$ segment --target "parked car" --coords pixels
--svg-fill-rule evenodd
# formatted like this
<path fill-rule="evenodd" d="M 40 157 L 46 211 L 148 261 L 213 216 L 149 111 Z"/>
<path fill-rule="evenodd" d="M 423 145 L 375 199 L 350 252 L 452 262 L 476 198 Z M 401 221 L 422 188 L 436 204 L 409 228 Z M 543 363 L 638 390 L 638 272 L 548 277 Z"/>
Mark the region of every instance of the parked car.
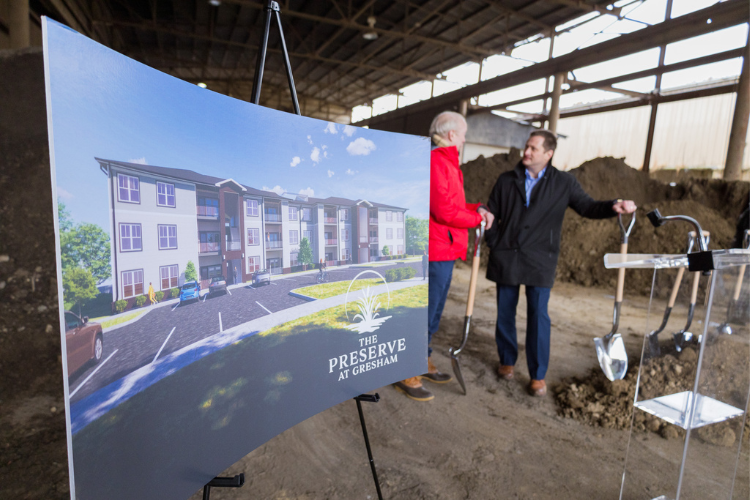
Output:
<path fill-rule="evenodd" d="M 199 282 L 195 281 L 189 281 L 182 285 L 180 293 L 180 303 L 186 302 L 194 299 L 199 300 L 200 298 L 200 290 L 201 290 Z"/>
<path fill-rule="evenodd" d="M 95 364 L 99 362 L 103 355 L 103 334 L 101 324 L 94 322 L 90 322 L 87 316 L 81 317 L 70 311 L 65 311 L 65 323 L 67 366 L 69 376 L 73 374 L 88 363 L 93 360 Z"/>
<path fill-rule="evenodd" d="M 223 276 L 216 276 L 211 279 L 209 286 L 209 295 L 215 294 L 220 292 L 227 293 L 227 289 L 226 280 Z"/>
<path fill-rule="evenodd" d="M 259 270 L 254 272 L 252 278 L 253 285 L 258 285 L 262 283 L 270 284 L 271 280 L 271 274 L 269 270 L 265 269 L 263 270 Z"/>

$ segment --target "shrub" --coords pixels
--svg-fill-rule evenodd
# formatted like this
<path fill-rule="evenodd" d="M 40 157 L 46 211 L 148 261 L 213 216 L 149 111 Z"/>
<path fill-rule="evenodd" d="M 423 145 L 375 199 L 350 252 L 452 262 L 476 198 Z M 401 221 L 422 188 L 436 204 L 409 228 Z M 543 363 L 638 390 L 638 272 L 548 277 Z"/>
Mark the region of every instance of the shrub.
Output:
<path fill-rule="evenodd" d="M 117 313 L 121 313 L 126 309 L 128 302 L 125 300 L 119 300 L 115 302 L 115 310 Z"/>
<path fill-rule="evenodd" d="M 386 282 L 390 283 L 396 281 L 397 279 L 396 275 L 395 270 L 391 269 L 388 269 L 385 274 Z"/>
<path fill-rule="evenodd" d="M 402 279 L 410 279 L 414 277 L 416 273 L 416 270 L 412 267 L 409 266 L 402 269 Z"/>
<path fill-rule="evenodd" d="M 145 295 L 140 295 L 142 296 L 138 296 L 135 301 L 137 307 L 142 307 L 145 303 L 147 299 Z"/>
<path fill-rule="evenodd" d="M 155 297 L 157 302 L 161 302 L 164 297 L 165 293 L 162 291 L 158 291 L 155 293 Z"/>
<path fill-rule="evenodd" d="M 180 293 L 180 289 L 178 288 L 172 288 L 171 291 L 171 297 L 174 298 L 178 298 Z"/>
<path fill-rule="evenodd" d="M 402 280 L 404 279 L 404 275 L 403 270 L 402 268 L 397 268 L 395 269 L 396 279 L 398 280 Z"/>

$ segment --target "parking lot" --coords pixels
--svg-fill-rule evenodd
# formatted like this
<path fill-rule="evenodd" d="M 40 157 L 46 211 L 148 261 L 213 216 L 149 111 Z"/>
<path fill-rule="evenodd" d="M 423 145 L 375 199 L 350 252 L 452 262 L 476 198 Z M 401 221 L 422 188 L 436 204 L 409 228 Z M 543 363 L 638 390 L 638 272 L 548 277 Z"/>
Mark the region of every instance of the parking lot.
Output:
<path fill-rule="evenodd" d="M 70 378 L 70 403 L 74 403 L 133 371 L 175 351 L 222 331 L 269 314 L 304 304 L 306 300 L 289 295 L 290 290 L 317 284 L 317 273 L 274 277 L 271 283 L 254 287 L 249 285 L 228 289 L 226 294 L 209 297 L 207 291 L 202 291 L 200 300 L 156 308 L 135 322 L 104 334 L 104 350 L 102 361 L 96 365 L 89 365 Z M 388 266 L 366 267 L 361 266 L 329 270 L 329 281 L 349 281 L 365 269 L 372 269 L 384 275 L 387 269 L 397 266 L 393 264 Z M 407 263 L 417 271 L 417 276 L 422 276 L 421 262 Z"/>

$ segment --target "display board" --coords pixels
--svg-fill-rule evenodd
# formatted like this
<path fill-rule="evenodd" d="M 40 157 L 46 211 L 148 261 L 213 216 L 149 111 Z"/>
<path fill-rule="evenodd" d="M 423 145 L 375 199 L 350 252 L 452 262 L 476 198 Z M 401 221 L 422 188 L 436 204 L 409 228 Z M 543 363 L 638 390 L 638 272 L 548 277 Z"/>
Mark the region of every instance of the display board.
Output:
<path fill-rule="evenodd" d="M 429 140 L 301 117 L 236 100 L 158 72 L 45 18 L 43 25 L 46 93 L 58 264 L 58 285 L 72 498 L 85 499 L 185 499 L 234 462 L 278 434 L 317 413 L 357 395 L 427 371 L 427 287 L 421 265 L 429 207 Z"/>

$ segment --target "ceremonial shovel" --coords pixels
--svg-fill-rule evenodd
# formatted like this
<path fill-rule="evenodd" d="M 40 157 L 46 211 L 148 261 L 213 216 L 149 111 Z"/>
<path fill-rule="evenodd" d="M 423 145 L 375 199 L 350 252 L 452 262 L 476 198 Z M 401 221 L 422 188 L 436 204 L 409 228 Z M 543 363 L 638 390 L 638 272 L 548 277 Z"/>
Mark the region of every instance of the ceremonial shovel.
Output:
<path fill-rule="evenodd" d="M 669 317 L 676 300 L 681 282 L 682 281 L 685 269 L 684 267 L 680 267 L 672 289 L 668 304 L 663 316 L 663 320 L 659 328 L 651 332 L 648 337 L 651 354 L 654 358 L 660 356 L 660 350 L 658 336 L 665 328 L 668 322 Z"/>
<path fill-rule="evenodd" d="M 598 359 L 602 370 L 607 378 L 611 381 L 624 379 L 628 366 L 627 354 L 621 334 L 617 333 L 619 326 L 620 313 L 624 289 L 625 267 L 618 268 L 617 288 L 614 306 L 612 330 L 602 338 L 596 337 L 594 341 Z M 618 223 L 621 229 L 622 237 L 620 252 L 623 256 L 627 254 L 628 240 L 629 235 L 635 223 L 635 214 L 634 212 L 630 223 L 626 231 L 622 221 L 622 215 L 618 213 Z"/>
<path fill-rule="evenodd" d="M 691 273 L 693 274 L 693 279 L 690 302 L 686 326 L 681 330 L 673 334 L 674 341 L 677 352 L 681 352 L 684 342 L 691 341 L 693 338 L 693 334 L 688 331 L 692 322 L 695 310 L 700 277 L 701 271 Z M 688 253 L 691 252 L 696 236 L 695 232 L 691 231 L 689 234 L 690 238 Z M 710 238 L 708 231 L 703 231 L 703 235 L 706 246 L 708 245 Z"/>
<path fill-rule="evenodd" d="M 483 220 L 480 227 L 476 229 L 474 249 L 472 260 L 472 267 L 469 288 L 469 294 L 467 302 L 465 321 L 462 341 L 459 347 L 455 349 L 449 348 L 453 370 L 465 396 L 467 393 L 465 383 L 462 374 L 459 361 L 458 356 L 465 346 L 467 342 L 470 328 L 471 318 L 473 311 L 477 278 L 479 269 L 481 241 L 483 237 L 485 228 L 485 223 Z"/>
<path fill-rule="evenodd" d="M 733 321 L 742 322 L 741 314 L 738 314 L 737 309 L 741 292 L 744 275 L 747 266 L 743 264 L 739 268 L 738 275 L 734 290 L 732 302 L 728 305 L 727 312 L 727 320 L 719 326 L 719 333 L 731 335 L 734 332 L 728 322 Z M 750 248 L 750 230 L 746 230 L 745 232 L 743 248 L 747 249 Z"/>

